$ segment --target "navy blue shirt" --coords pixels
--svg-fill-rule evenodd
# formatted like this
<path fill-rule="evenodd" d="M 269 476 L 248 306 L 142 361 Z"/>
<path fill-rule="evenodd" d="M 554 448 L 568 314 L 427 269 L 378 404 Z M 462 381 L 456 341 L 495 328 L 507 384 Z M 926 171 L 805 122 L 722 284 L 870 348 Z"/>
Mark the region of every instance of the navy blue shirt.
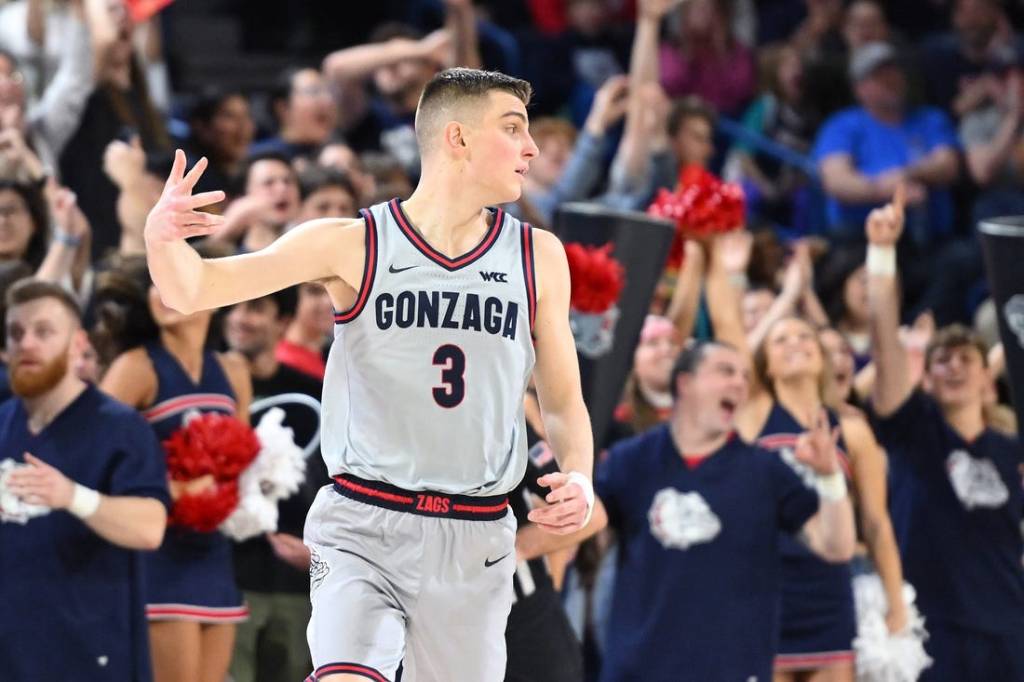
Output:
<path fill-rule="evenodd" d="M 145 682 L 151 679 L 148 642 L 141 582 L 141 552 L 120 548 L 99 537 L 81 521 L 65 511 L 54 511 L 25 523 L 0 522 L 0 679 L 28 682 L 68 679 L 78 682 L 107 681 Z M 108 397 L 90 385 L 38 435 L 32 435 L 27 428 L 27 415 L 20 399 L 15 398 L 0 404 L 0 458 L 21 461 L 26 451 L 51 464 L 70 479 L 108 495 L 150 497 L 170 506 L 164 457 L 151 428 L 136 411 Z"/>
<path fill-rule="evenodd" d="M 619 532 L 619 563 L 601 682 L 673 682 L 723 680 L 770 680 L 777 642 L 780 581 L 779 531 L 798 532 L 818 508 L 818 498 L 777 455 L 734 438 L 691 470 L 683 461 L 672 439 L 667 424 L 614 446 L 596 474 L 596 490 L 608 511 L 610 524 Z"/>
<path fill-rule="evenodd" d="M 1019 467 L 1022 455 L 1018 441 L 988 428 L 969 444 L 949 425 L 934 398 L 916 391 L 894 414 L 884 419 L 873 414 L 878 439 L 892 457 L 898 457 L 913 480 L 903 555 L 904 576 L 917 589 L 918 605 L 925 618 L 990 632 L 1024 631 L 1024 570 L 1020 561 L 1024 550 L 1020 525 L 1024 504 Z"/>

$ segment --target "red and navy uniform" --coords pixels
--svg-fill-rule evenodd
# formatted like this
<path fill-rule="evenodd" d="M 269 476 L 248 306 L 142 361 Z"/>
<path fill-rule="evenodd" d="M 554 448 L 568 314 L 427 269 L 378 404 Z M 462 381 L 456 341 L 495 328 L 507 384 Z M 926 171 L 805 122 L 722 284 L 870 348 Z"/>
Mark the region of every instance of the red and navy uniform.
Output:
<path fill-rule="evenodd" d="M 54 511 L 25 523 L 0 522 L 0 679 L 22 682 L 39 682 L 52 680 L 149 682 L 151 675 L 143 586 L 143 553 L 112 545 L 66 511 Z M 22 453 L 29 452 L 53 466 L 70 479 L 106 495 L 146 497 L 170 506 L 163 453 L 151 430 L 136 412 L 90 386 L 37 435 L 30 434 L 22 400 L 13 398 L 0 405 L 0 457 L 22 461 Z"/>
<path fill-rule="evenodd" d="M 922 392 L 914 392 L 896 412 L 887 418 L 873 417 L 878 437 L 892 459 L 901 461 L 912 479 L 903 560 L 904 576 L 917 590 L 917 601 L 930 635 L 924 646 L 935 662 L 920 679 L 934 682 L 980 680 L 987 682 L 1021 682 L 1024 678 L 1024 569 L 1020 560 L 1024 551 L 1020 525 L 1024 507 L 1020 469 L 1022 454 L 1019 441 L 988 428 L 970 443 L 964 440 L 949 424 L 935 400 Z"/>
<path fill-rule="evenodd" d="M 171 525 L 159 550 L 147 556 L 146 568 L 147 586 L 147 615 L 150 620 L 190 620 L 208 623 L 229 623 L 243 620 L 249 615 L 234 579 L 231 541 L 220 532 L 202 533 Z M 204 352 L 202 374 L 198 383 L 193 382 L 175 358 L 160 343 L 148 344 L 146 349 L 158 379 L 158 389 L 154 405 L 142 412 L 162 443 L 184 425 L 186 415 L 195 412 L 235 413 L 234 392 L 215 354 L 209 351 Z"/>
<path fill-rule="evenodd" d="M 856 618 L 852 590 L 852 575 L 849 563 L 829 563 L 817 556 L 800 541 L 788 535 L 781 535 L 779 539 L 780 552 L 783 559 L 783 579 L 779 647 L 775 665 L 779 669 L 810 669 L 854 660 L 853 640 L 856 635 Z M 806 429 L 779 403 L 775 401 L 758 439 L 758 445 L 774 452 L 800 475 L 809 488 L 813 488 L 815 476 L 813 471 L 795 459 L 793 452 L 797 439 Z M 850 479 L 850 462 L 841 438 L 838 444 L 840 464 L 845 475 Z M 828 420 L 833 428 L 838 425 L 838 418 L 830 411 Z"/>
<path fill-rule="evenodd" d="M 818 495 L 774 454 L 734 438 L 694 466 L 684 462 L 665 424 L 614 446 L 596 472 L 596 489 L 619 536 L 619 561 L 600 681 L 605 682 L 663 682 L 772 679 L 772 663 L 776 648 L 781 565 L 778 544 L 779 532 L 797 533 L 818 508 Z"/>

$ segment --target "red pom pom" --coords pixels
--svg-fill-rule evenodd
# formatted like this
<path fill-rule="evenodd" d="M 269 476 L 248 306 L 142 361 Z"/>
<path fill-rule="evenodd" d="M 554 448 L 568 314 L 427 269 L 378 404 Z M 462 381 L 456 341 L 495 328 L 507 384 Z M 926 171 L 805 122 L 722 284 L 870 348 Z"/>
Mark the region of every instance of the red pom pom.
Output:
<path fill-rule="evenodd" d="M 218 483 L 215 487 L 198 494 L 186 494 L 179 497 L 175 502 L 168 520 L 169 525 L 183 526 L 201 532 L 214 532 L 228 518 L 238 505 L 239 497 L 237 481 Z"/>
<path fill-rule="evenodd" d="M 679 268 L 683 259 L 683 244 L 686 239 L 703 239 L 715 234 L 734 230 L 743 226 L 745 210 L 743 190 L 736 184 L 722 182 L 712 174 L 699 166 L 687 166 L 680 171 L 678 188 L 673 193 L 661 188 L 648 210 L 648 214 L 669 219 L 676 223 L 676 236 L 669 253 L 668 264 L 670 268 Z"/>
<path fill-rule="evenodd" d="M 624 267 L 611 256 L 612 244 L 606 244 L 601 247 L 585 246 L 578 243 L 570 243 L 565 245 L 571 280 L 571 296 L 570 303 L 572 308 L 582 313 L 603 313 L 615 304 L 624 286 Z"/>
<path fill-rule="evenodd" d="M 183 495 L 176 501 L 169 520 L 171 524 L 181 525 L 205 532 L 213 531 L 238 505 L 237 478 L 259 453 L 260 443 L 253 429 L 234 417 L 216 413 L 206 413 L 192 419 L 163 443 L 167 456 L 167 465 L 170 478 L 176 481 L 188 481 L 211 474 L 218 484 L 214 489 L 195 495 Z"/>

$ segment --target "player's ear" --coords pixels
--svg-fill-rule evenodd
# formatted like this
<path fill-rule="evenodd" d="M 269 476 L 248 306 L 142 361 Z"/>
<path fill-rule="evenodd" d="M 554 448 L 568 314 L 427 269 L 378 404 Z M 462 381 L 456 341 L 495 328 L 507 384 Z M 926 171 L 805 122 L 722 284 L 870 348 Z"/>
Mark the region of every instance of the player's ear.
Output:
<path fill-rule="evenodd" d="M 446 146 L 454 153 L 460 153 L 464 152 L 467 146 L 466 139 L 467 130 L 461 122 L 457 121 L 451 121 L 444 127 L 444 138 Z"/>

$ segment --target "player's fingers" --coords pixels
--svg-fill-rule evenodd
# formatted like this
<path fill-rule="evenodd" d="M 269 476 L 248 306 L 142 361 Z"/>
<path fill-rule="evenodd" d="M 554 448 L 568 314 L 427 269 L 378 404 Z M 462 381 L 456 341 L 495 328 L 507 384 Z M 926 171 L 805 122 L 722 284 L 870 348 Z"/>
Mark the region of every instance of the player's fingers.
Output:
<path fill-rule="evenodd" d="M 204 172 L 208 164 L 208 160 L 205 156 L 200 159 L 184 177 L 179 186 L 182 191 L 190 193 Z"/>
<path fill-rule="evenodd" d="M 218 190 L 214 190 L 194 195 L 187 200 L 188 208 L 191 209 L 199 208 L 204 206 L 221 202 L 226 198 L 225 192 Z"/>
<path fill-rule="evenodd" d="M 565 484 L 568 478 L 567 474 L 557 473 L 549 473 L 538 478 L 538 484 L 544 487 L 558 488 Z"/>
<path fill-rule="evenodd" d="M 577 486 L 563 485 L 554 490 L 545 497 L 546 501 L 551 504 L 569 500 L 582 495 L 582 490 Z"/>
<path fill-rule="evenodd" d="M 177 186 L 181 181 L 183 177 L 185 168 L 187 163 L 185 153 L 180 149 L 176 149 L 173 164 L 165 185 L 165 190 L 170 190 Z"/>

